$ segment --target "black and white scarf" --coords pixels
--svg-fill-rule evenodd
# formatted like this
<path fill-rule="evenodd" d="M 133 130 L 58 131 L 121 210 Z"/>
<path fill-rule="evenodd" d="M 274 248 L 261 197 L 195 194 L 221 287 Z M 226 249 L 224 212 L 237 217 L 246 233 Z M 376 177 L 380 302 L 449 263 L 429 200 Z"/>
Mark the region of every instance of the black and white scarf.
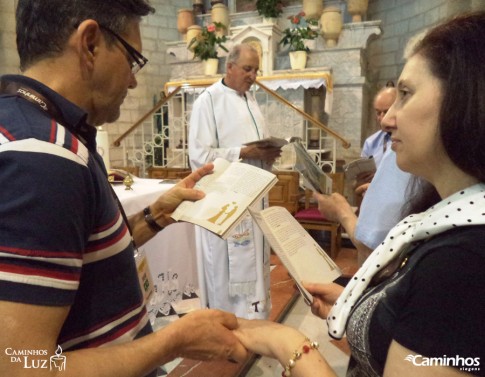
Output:
<path fill-rule="evenodd" d="M 479 183 L 450 196 L 424 212 L 408 216 L 396 225 L 389 233 L 383 242 L 374 250 L 344 289 L 331 310 L 327 318 L 329 336 L 340 339 L 344 334 L 347 321 L 352 308 L 369 284 L 373 277 L 392 261 L 399 257 L 401 250 L 413 242 L 423 240 L 455 227 L 485 224 L 485 184 Z"/>

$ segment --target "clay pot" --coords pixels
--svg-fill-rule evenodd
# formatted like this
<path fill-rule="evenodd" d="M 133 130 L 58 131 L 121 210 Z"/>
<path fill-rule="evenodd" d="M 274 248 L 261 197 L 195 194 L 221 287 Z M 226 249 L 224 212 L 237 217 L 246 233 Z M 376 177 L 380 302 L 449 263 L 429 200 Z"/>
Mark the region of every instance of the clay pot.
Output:
<path fill-rule="evenodd" d="M 183 8 L 178 10 L 177 19 L 177 29 L 182 36 L 182 39 L 185 40 L 187 39 L 186 35 L 188 27 L 194 24 L 194 20 L 193 9 Z"/>
<path fill-rule="evenodd" d="M 323 0 L 303 0 L 303 11 L 305 14 L 305 18 L 308 19 L 319 19 L 322 13 L 323 9 Z"/>
<path fill-rule="evenodd" d="M 362 22 L 362 17 L 366 14 L 368 6 L 368 0 L 347 0 L 347 10 L 352 16 L 352 22 Z"/>
<path fill-rule="evenodd" d="M 305 51 L 290 51 L 289 54 L 290 60 L 290 64 L 292 69 L 303 69 L 306 67 L 307 57 L 307 52 Z"/>
<path fill-rule="evenodd" d="M 211 21 L 214 22 L 219 22 L 223 24 L 226 28 L 226 29 L 217 30 L 216 35 L 220 36 L 228 34 L 230 21 L 228 7 L 224 4 L 219 3 L 213 5 L 211 11 Z"/>
<path fill-rule="evenodd" d="M 328 7 L 323 10 L 320 20 L 321 22 L 321 31 L 327 47 L 335 47 L 337 44 L 339 36 L 342 30 L 343 25 L 342 16 L 339 8 L 333 7 Z"/>
<path fill-rule="evenodd" d="M 192 39 L 196 37 L 202 33 L 202 27 L 198 25 L 192 25 L 188 27 L 187 32 L 186 43 L 187 41 L 187 47 L 188 47 L 192 40 Z M 193 50 L 197 44 L 197 41 L 196 43 L 192 45 L 189 49 L 189 50 L 193 51 Z"/>

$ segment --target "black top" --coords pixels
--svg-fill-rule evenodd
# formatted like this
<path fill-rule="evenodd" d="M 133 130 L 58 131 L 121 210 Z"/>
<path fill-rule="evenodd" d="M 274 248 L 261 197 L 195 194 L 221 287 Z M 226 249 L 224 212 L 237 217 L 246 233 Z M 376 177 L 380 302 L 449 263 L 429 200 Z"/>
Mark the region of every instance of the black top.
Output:
<path fill-rule="evenodd" d="M 407 253 L 408 259 L 404 267 L 384 282 L 367 290 L 365 295 L 356 305 L 347 323 L 347 337 L 352 350 L 352 357 L 347 376 L 377 376 L 383 374 L 388 350 L 392 340 L 422 356 L 415 359 L 414 363 L 422 366 L 429 362 L 430 357 L 436 358 L 433 365 L 448 365 L 481 376 L 485 376 L 485 226 L 457 228 L 446 232 L 414 247 Z"/>

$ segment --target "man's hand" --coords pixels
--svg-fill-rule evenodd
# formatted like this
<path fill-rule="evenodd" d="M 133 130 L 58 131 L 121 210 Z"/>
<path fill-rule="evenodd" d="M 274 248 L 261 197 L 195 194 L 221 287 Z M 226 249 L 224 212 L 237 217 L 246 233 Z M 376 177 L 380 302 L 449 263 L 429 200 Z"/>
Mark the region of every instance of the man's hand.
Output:
<path fill-rule="evenodd" d="M 211 360 L 215 359 L 226 360 L 232 360 L 242 362 L 247 358 L 247 352 L 244 346 L 240 342 L 233 332 L 238 326 L 238 321 L 234 314 L 218 310 L 201 309 L 201 310 L 193 311 L 174 322 L 169 326 L 170 331 L 174 331 L 172 339 L 177 357 L 182 357 L 199 360 Z"/>
<path fill-rule="evenodd" d="M 330 195 L 324 195 L 314 192 L 313 196 L 318 202 L 318 208 L 321 214 L 326 218 L 332 221 L 338 222 L 342 223 L 344 218 L 349 215 L 354 214 L 354 212 L 345 197 L 338 193 L 334 193 Z"/>
<path fill-rule="evenodd" d="M 205 175 L 212 173 L 214 166 L 211 162 L 198 169 L 185 178 L 168 191 L 159 197 L 151 206 L 152 212 L 156 220 L 157 219 L 164 215 L 166 224 L 173 222 L 170 215 L 182 201 L 187 200 L 195 201 L 202 199 L 205 195 L 202 191 L 194 189 L 193 188 L 198 181 Z"/>
<path fill-rule="evenodd" d="M 188 176 L 172 188 L 160 196 L 150 207 L 153 218 L 159 226 L 166 227 L 175 221 L 170 217 L 172 213 L 182 201 L 187 200 L 193 201 L 202 199 L 205 195 L 202 191 L 193 188 L 198 181 L 204 176 L 211 173 L 214 167 L 213 163 L 209 163 L 193 172 Z M 141 246 L 153 237 L 157 233 L 149 227 L 144 219 L 144 214 L 142 211 L 130 217 L 129 222 L 133 233 L 133 237 L 136 245 Z"/>
<path fill-rule="evenodd" d="M 278 158 L 280 157 L 282 152 L 281 148 L 277 147 L 262 147 L 255 145 L 249 145 L 242 148 L 241 147 L 240 156 L 243 159 L 252 159 L 261 160 L 271 164 Z"/>
<path fill-rule="evenodd" d="M 355 194 L 359 196 L 363 197 L 368 189 L 370 183 L 365 183 L 359 186 L 355 189 Z"/>

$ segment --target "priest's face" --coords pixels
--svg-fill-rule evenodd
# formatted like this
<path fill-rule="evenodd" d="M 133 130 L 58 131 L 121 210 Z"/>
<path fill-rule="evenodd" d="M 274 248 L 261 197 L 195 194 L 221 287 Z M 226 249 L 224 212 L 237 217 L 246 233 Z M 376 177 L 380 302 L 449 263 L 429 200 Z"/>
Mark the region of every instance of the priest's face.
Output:
<path fill-rule="evenodd" d="M 256 79 L 259 68 L 259 58 L 258 53 L 248 48 L 241 48 L 239 59 L 236 62 L 228 63 L 225 81 L 226 85 L 240 93 L 241 95 L 250 89 Z"/>

